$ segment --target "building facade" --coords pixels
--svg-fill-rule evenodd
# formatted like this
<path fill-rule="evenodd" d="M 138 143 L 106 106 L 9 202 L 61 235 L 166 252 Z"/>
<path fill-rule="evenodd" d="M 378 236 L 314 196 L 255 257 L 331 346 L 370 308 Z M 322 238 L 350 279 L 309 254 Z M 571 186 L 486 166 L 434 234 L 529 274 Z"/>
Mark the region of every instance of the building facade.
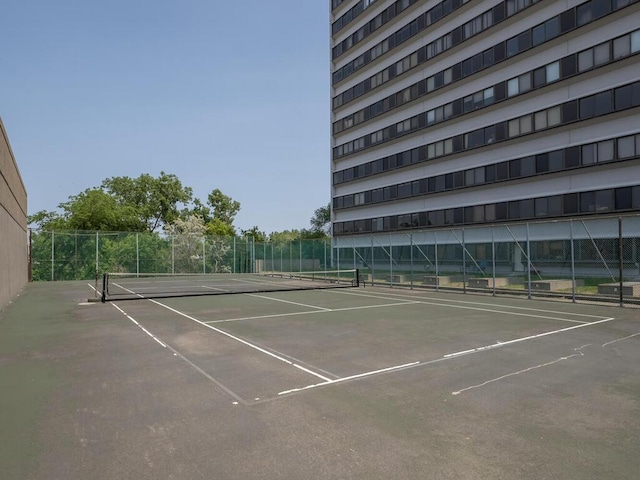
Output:
<path fill-rule="evenodd" d="M 10 302 L 26 284 L 28 279 L 27 208 L 27 193 L 19 172 L 2 120 L 0 118 L 0 310 Z"/>
<path fill-rule="evenodd" d="M 640 3 L 636 0 L 331 0 L 332 222 L 334 238 L 462 226 L 640 212 Z"/>

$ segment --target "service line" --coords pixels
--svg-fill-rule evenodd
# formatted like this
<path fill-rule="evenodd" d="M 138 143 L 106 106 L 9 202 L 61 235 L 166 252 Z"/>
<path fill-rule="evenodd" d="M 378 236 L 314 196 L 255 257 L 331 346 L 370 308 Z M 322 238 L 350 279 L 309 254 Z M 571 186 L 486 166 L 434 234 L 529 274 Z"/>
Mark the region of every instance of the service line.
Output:
<path fill-rule="evenodd" d="M 369 305 L 354 307 L 347 307 L 335 309 L 328 309 L 321 307 L 313 307 L 316 308 L 323 308 L 322 310 L 318 310 L 298 312 L 291 312 L 287 313 L 263 315 L 246 317 L 240 317 L 228 319 L 206 321 L 202 323 L 210 324 L 239 321 L 283 317 L 314 314 L 333 312 L 337 312 L 377 308 L 382 308 L 421 303 L 417 301 L 405 301 L 397 300 L 396 302 L 387 304 L 373 305 Z M 278 300 L 270 297 L 262 296 L 260 298 L 272 300 Z"/>
<path fill-rule="evenodd" d="M 290 365 L 300 370 L 315 376 L 326 381 L 332 380 L 320 374 L 312 371 L 285 358 L 259 346 L 249 342 L 239 337 L 233 335 L 225 331 L 210 325 L 198 319 L 155 300 L 150 299 L 149 301 L 197 323 L 203 326 L 234 340 L 271 357 Z"/>
<path fill-rule="evenodd" d="M 280 396 L 320 387 L 379 374 L 422 366 L 455 359 L 464 355 L 468 355 L 482 352 L 508 345 L 568 331 L 612 321 L 616 318 L 611 317 L 605 319 L 589 323 L 585 323 L 536 335 L 524 337 L 508 341 L 445 355 L 443 357 L 427 361 L 417 361 L 406 364 L 373 371 L 340 378 L 316 384 L 309 385 L 280 392 L 277 394 Z M 550 363 L 554 363 L 571 357 L 567 357 Z"/>

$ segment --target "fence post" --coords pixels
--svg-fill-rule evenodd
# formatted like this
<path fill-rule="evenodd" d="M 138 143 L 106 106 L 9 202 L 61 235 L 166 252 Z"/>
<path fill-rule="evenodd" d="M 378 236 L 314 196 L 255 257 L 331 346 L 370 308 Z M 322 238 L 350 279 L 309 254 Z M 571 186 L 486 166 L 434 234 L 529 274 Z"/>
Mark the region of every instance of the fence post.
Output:
<path fill-rule="evenodd" d="M 624 307 L 623 282 L 623 252 L 622 229 L 622 217 L 618 217 L 618 244 L 619 266 L 619 297 L 620 307 Z"/>
<path fill-rule="evenodd" d="M 28 228 L 28 264 L 27 268 L 28 268 L 27 274 L 28 278 L 28 282 L 32 282 L 33 280 L 33 261 L 32 256 L 33 252 L 32 235 L 32 228 Z"/>
<path fill-rule="evenodd" d="M 466 252 L 465 235 L 465 231 L 463 226 L 462 231 L 462 252 L 463 256 L 462 258 L 463 280 L 463 293 L 466 293 L 466 285 L 467 281 L 466 268 Z"/>
<path fill-rule="evenodd" d="M 390 286 L 393 286 L 393 257 L 392 234 L 390 231 L 389 236 L 389 259 L 390 257 L 389 263 L 390 267 L 389 272 L 389 282 Z"/>
<path fill-rule="evenodd" d="M 492 237 L 492 269 L 493 295 L 495 298 L 496 294 L 496 272 L 495 249 L 495 225 L 491 225 Z"/>
<path fill-rule="evenodd" d="M 171 270 L 172 274 L 175 274 L 175 235 L 171 235 Z"/>
<path fill-rule="evenodd" d="M 136 276 L 139 276 L 140 271 L 139 270 L 139 233 L 136 232 Z"/>
<path fill-rule="evenodd" d="M 233 264 L 232 273 L 235 274 L 236 272 L 236 238 L 234 234 L 233 241 Z"/>
<path fill-rule="evenodd" d="M 413 235 L 411 231 L 410 234 L 410 284 L 410 289 L 413 289 L 413 272 L 414 268 L 413 261 Z"/>
<path fill-rule="evenodd" d="M 98 272 L 99 270 L 99 233 L 100 232 L 96 231 L 96 243 L 95 262 L 95 271 Z"/>
<path fill-rule="evenodd" d="M 527 272 L 528 292 L 528 299 L 531 299 L 531 270 L 530 247 L 529 224 L 527 221 L 526 226 L 526 237 L 527 253 L 526 251 L 527 259 Z"/>
<path fill-rule="evenodd" d="M 327 271 L 327 254 L 326 243 L 326 239 L 324 239 L 323 242 L 323 250 L 324 266 L 323 270 Z"/>
<path fill-rule="evenodd" d="M 354 271 L 357 267 L 356 260 L 357 252 L 355 244 L 355 238 L 352 238 L 352 247 L 353 265 L 353 266 Z"/>
<path fill-rule="evenodd" d="M 434 231 L 434 246 L 435 268 L 435 275 L 436 291 L 439 291 L 439 275 L 438 254 L 438 248 L 437 235 L 437 231 Z"/>
<path fill-rule="evenodd" d="M 339 238 L 336 238 L 336 251 L 337 267 L 338 272 L 340 269 L 340 253 L 339 242 Z"/>
<path fill-rule="evenodd" d="M 570 220 L 570 248 L 571 262 L 572 284 L 572 302 L 576 304 L 576 294 L 575 261 L 574 238 L 573 224 L 573 220 Z"/>
<path fill-rule="evenodd" d="M 375 279 L 375 269 L 374 264 L 375 266 L 374 247 L 374 236 L 375 235 L 371 234 L 371 278 L 370 283 L 373 287 Z"/>
<path fill-rule="evenodd" d="M 52 231 L 51 234 L 52 243 L 51 252 L 51 280 L 54 281 L 55 275 L 54 277 L 55 257 L 55 231 Z"/>

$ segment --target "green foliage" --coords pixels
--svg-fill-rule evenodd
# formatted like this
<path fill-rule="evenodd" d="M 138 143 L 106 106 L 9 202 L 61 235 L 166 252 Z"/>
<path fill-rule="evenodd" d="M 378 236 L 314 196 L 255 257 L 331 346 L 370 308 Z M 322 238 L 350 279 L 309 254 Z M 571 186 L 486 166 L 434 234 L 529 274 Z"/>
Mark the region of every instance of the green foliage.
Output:
<path fill-rule="evenodd" d="M 63 209 L 67 229 L 72 230 L 126 231 L 139 231 L 143 226 L 134 207 L 130 205 L 119 204 L 114 197 L 99 189 L 89 189 L 78 195 L 71 197 L 69 201 L 59 206 Z"/>
<path fill-rule="evenodd" d="M 214 218 L 206 224 L 206 235 L 231 237 L 235 236 L 235 228 L 230 224 L 226 223 L 221 220 L 217 218 Z"/>
<path fill-rule="evenodd" d="M 219 189 L 214 189 L 208 196 L 208 205 L 210 205 L 213 210 L 213 217 L 227 224 L 232 225 L 234 219 L 240 209 L 240 203 L 228 196 L 223 194 Z"/>
<path fill-rule="evenodd" d="M 300 232 L 297 230 L 287 230 L 280 232 L 272 232 L 269 236 L 269 243 L 286 243 L 294 241 L 300 237 Z"/>
<path fill-rule="evenodd" d="M 255 226 L 248 230 L 241 230 L 241 235 L 243 239 L 250 239 L 256 243 L 263 243 L 267 241 L 267 237 L 265 233 L 259 230 L 258 226 Z"/>
<path fill-rule="evenodd" d="M 160 226 L 170 224 L 179 217 L 178 204 L 188 204 L 192 199 L 192 188 L 184 187 L 179 179 L 174 174 L 167 174 L 162 171 L 159 177 L 155 178 L 148 174 L 143 174 L 134 179 L 127 177 L 114 177 L 104 180 L 101 187 L 107 193 L 112 196 L 119 205 L 134 207 L 141 221 L 149 232 L 156 231 Z"/>
<path fill-rule="evenodd" d="M 310 221 L 312 227 L 311 231 L 321 236 L 311 237 L 307 238 L 320 238 L 328 236 L 330 234 L 331 222 L 331 212 L 330 203 L 325 206 L 319 208 L 315 210 L 313 215 Z"/>

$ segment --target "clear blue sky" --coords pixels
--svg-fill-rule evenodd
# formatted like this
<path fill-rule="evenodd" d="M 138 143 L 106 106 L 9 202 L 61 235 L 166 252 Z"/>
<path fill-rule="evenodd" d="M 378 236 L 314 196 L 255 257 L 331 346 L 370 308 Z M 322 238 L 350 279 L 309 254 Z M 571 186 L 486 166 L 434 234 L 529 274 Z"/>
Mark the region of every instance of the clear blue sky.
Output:
<path fill-rule="evenodd" d="M 265 232 L 307 228 L 314 210 L 330 201 L 329 0 L 254 0 L 232 1 L 210 0 L 3 0 L 0 10 L 0 112 L 28 193 L 29 213 L 55 210 L 58 204 L 112 176 L 173 173 L 203 201 L 215 187 L 242 204 L 234 225 L 246 229 L 256 225 Z"/>

